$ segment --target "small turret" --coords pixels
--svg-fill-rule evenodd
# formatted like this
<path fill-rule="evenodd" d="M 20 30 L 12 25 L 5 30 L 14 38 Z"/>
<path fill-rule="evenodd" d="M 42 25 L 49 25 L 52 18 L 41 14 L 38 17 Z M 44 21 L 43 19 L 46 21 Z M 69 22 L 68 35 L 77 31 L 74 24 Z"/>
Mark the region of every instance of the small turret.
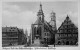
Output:
<path fill-rule="evenodd" d="M 55 20 L 56 19 L 55 14 L 56 16 L 55 12 L 52 11 L 51 14 L 51 21 Z"/>
<path fill-rule="evenodd" d="M 53 30 L 56 30 L 56 20 L 55 11 L 54 13 L 52 10 L 51 14 L 50 18 L 51 16 L 50 25 L 51 25 Z"/>

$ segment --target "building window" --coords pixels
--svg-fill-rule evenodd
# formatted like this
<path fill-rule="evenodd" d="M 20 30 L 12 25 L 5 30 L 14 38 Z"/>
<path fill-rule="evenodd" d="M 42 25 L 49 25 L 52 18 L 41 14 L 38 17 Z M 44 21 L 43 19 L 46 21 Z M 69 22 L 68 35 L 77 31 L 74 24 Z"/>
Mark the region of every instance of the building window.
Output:
<path fill-rule="evenodd" d="M 13 29 L 12 31 L 14 31 Z"/>
<path fill-rule="evenodd" d="M 45 40 L 48 41 L 48 38 Z"/>
<path fill-rule="evenodd" d="M 60 34 L 62 31 L 63 30 L 60 30 Z"/>
<path fill-rule="evenodd" d="M 41 29 L 42 30 L 40 26 L 39 28 L 39 32 L 40 30 L 39 34 L 41 35 L 41 31 L 42 33 Z"/>
<path fill-rule="evenodd" d="M 65 30 L 65 34 L 67 31 L 68 30 Z"/>
<path fill-rule="evenodd" d="M 12 29 L 12 28 L 11 27 L 11 29 Z"/>
<path fill-rule="evenodd" d="M 46 37 L 46 32 L 45 35 Z"/>
<path fill-rule="evenodd" d="M 64 35 L 67 37 L 67 34 Z"/>
<path fill-rule="evenodd" d="M 59 31 L 60 33 L 60 30 Z"/>
<path fill-rule="evenodd" d="M 49 32 L 48 35 L 49 36 L 50 36 Z"/>
<path fill-rule="evenodd" d="M 60 38 L 60 33 L 59 36 Z"/>
<path fill-rule="evenodd" d="M 64 34 L 63 35 L 64 37 Z"/>
<path fill-rule="evenodd" d="M 45 33 L 45 36 L 48 36 L 48 33 Z"/>
<path fill-rule="evenodd" d="M 48 33 L 46 33 L 46 36 L 48 36 Z"/>
<path fill-rule="evenodd" d="M 71 36 L 71 34 L 68 34 L 68 36 Z"/>
<path fill-rule="evenodd" d="M 11 31 L 10 29 L 9 31 Z"/>
<path fill-rule="evenodd" d="M 59 46 L 61 43 L 59 40 L 58 42 Z"/>
<path fill-rule="evenodd" d="M 68 33 L 67 36 L 68 38 Z"/>
<path fill-rule="evenodd" d="M 44 37 L 44 42 L 46 40 Z"/>
<path fill-rule="evenodd" d="M 36 26 L 34 29 L 34 34 L 36 34 Z"/>

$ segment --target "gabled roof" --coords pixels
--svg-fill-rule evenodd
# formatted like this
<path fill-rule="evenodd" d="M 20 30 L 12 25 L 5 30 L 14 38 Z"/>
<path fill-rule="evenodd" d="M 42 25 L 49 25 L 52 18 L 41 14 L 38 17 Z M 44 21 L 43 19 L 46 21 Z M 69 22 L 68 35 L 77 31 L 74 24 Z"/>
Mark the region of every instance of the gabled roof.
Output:
<path fill-rule="evenodd" d="M 51 32 L 53 32 L 52 27 L 48 22 L 44 20 L 44 23 L 42 23 L 42 20 L 41 22 L 38 18 L 34 24 L 44 24 L 44 29 L 46 29 L 50 31 Z"/>
<path fill-rule="evenodd" d="M 38 19 L 37 19 L 34 24 L 42 24 L 42 22 Z"/>
<path fill-rule="evenodd" d="M 64 32 L 63 29 L 67 30 L 67 29 L 71 30 L 69 29 L 75 29 L 75 31 L 78 29 L 74 24 L 69 17 L 68 15 L 65 20 L 64 19 L 64 23 L 63 21 L 61 25 L 58 29 L 58 31 L 60 34 L 59 30 L 63 30 L 61 31 Z M 69 26 L 70 26 L 70 27 L 69 28 Z"/>
<path fill-rule="evenodd" d="M 53 33 L 53 30 L 51 25 L 46 21 L 44 21 L 44 29 L 48 30 L 50 33 Z"/>

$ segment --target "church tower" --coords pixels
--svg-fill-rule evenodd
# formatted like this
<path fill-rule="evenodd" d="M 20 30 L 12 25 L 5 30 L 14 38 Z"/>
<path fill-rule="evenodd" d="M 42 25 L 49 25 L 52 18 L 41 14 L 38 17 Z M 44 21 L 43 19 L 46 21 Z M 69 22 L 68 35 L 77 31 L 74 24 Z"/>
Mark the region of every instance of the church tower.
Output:
<path fill-rule="evenodd" d="M 55 11 L 54 13 L 52 10 L 51 14 L 50 18 L 51 16 L 50 25 L 51 25 L 53 30 L 55 31 L 56 29 L 56 18 L 55 14 L 56 16 Z"/>
<path fill-rule="evenodd" d="M 33 25 L 32 23 L 32 32 L 33 36 L 32 34 L 33 38 L 32 36 L 33 41 L 35 39 L 42 39 L 44 31 L 44 14 L 42 8 L 42 4 L 40 4 L 40 8 L 37 14 L 37 19 Z"/>
<path fill-rule="evenodd" d="M 38 14 L 37 13 L 38 19 L 42 22 L 44 22 L 44 14 L 42 8 L 42 4 L 40 4 L 40 8 Z"/>
<path fill-rule="evenodd" d="M 52 27 L 53 32 L 52 33 L 52 38 L 53 36 L 52 40 L 55 46 L 55 34 L 57 33 L 56 22 L 56 18 L 55 14 L 56 16 L 55 11 L 54 13 L 52 10 L 51 14 L 50 18 L 51 16 L 50 24 Z"/>

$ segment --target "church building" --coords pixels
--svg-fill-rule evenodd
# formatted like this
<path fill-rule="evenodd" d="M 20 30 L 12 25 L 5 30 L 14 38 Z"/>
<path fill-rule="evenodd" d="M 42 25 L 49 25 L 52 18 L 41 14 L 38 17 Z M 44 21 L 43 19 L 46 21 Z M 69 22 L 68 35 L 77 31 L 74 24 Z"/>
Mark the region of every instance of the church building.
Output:
<path fill-rule="evenodd" d="M 42 4 L 40 4 L 40 8 L 37 14 L 37 19 L 34 24 L 31 25 L 31 44 L 33 44 L 35 39 L 39 39 L 41 44 L 46 44 L 50 45 L 55 43 L 55 39 L 56 29 L 56 17 L 54 12 L 51 13 L 51 18 L 50 22 L 45 21 L 44 18 L 45 18 L 42 8 Z"/>

